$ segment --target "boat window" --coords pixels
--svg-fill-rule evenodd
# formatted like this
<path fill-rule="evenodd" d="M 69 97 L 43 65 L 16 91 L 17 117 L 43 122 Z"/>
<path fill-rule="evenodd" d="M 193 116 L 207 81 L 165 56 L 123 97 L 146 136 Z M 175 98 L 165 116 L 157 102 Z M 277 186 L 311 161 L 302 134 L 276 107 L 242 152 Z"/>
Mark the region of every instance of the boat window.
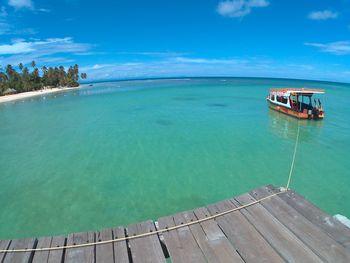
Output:
<path fill-rule="evenodd" d="M 281 102 L 285 104 L 289 103 L 288 102 L 288 98 L 286 97 L 282 97 L 282 101 Z"/>
<path fill-rule="evenodd" d="M 277 96 L 277 101 L 283 103 L 283 104 L 287 104 L 288 102 L 288 98 L 283 96 Z"/>

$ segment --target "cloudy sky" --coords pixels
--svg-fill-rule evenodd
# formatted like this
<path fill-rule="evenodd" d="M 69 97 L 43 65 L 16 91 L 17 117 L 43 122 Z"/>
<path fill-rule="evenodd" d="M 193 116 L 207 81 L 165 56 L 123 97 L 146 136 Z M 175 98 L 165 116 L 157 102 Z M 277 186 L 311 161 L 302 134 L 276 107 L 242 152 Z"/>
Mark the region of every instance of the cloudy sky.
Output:
<path fill-rule="evenodd" d="M 243 76 L 315 79 L 350 82 L 350 0 L 164 0 L 49 0 L 0 0 L 0 64 L 3 68 L 8 64 L 29 63 L 34 59 L 38 65 L 68 65 L 78 63 L 83 71 L 87 72 L 90 80 L 129 78 L 186 76 Z"/>

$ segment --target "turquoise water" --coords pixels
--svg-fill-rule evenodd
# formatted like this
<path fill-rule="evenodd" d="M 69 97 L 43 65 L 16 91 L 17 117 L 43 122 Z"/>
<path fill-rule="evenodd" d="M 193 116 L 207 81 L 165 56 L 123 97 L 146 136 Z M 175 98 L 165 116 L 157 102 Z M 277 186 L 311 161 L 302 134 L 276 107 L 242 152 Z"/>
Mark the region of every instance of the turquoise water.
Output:
<path fill-rule="evenodd" d="M 269 87 L 285 86 L 324 88 L 328 91 L 325 98 L 326 116 L 325 121 L 300 121 L 300 142 L 291 187 L 304 195 L 332 215 L 338 212 L 350 218 L 350 172 L 349 154 L 350 150 L 350 86 L 343 84 L 287 80 L 259 79 L 198 79 L 131 81 L 103 83 L 96 84 L 92 87 L 85 86 L 79 90 L 40 97 L 0 105 L 0 239 L 60 234 L 129 224 L 170 214 L 228 198 L 266 184 L 285 185 L 289 171 L 297 128 L 297 120 L 268 109 L 265 100 Z"/>

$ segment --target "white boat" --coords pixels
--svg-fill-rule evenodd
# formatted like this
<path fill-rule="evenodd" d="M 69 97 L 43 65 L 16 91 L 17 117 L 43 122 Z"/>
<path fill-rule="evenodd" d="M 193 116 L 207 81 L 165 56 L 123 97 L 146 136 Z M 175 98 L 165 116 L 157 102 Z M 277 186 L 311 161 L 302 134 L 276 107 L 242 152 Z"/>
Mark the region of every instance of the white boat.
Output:
<path fill-rule="evenodd" d="M 278 111 L 297 118 L 302 119 L 324 119 L 324 111 L 323 107 L 319 98 L 317 100 L 312 97 L 316 94 L 324 94 L 325 90 L 318 89 L 300 88 L 272 88 L 267 98 L 268 104 L 271 109 Z"/>

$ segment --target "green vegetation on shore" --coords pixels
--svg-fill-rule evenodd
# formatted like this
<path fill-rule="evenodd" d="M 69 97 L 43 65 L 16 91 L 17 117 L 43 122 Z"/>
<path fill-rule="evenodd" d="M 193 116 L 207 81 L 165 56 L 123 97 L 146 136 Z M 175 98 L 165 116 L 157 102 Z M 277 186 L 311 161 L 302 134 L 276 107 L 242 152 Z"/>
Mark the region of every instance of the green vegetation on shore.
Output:
<path fill-rule="evenodd" d="M 76 63 L 74 66 L 70 66 L 66 72 L 65 68 L 63 66 L 55 67 L 49 67 L 43 66 L 41 69 L 41 75 L 35 62 L 36 61 L 32 61 L 31 66 L 31 71 L 21 63 L 18 66 L 19 72 L 16 71 L 12 65 L 7 65 L 5 69 L 0 68 L 0 95 L 4 95 L 14 93 L 18 93 L 30 91 L 39 90 L 44 88 L 67 87 L 75 87 L 80 86 L 78 82 L 79 78 L 86 79 L 87 77 L 86 73 L 81 73 L 79 77 L 79 67 Z"/>

